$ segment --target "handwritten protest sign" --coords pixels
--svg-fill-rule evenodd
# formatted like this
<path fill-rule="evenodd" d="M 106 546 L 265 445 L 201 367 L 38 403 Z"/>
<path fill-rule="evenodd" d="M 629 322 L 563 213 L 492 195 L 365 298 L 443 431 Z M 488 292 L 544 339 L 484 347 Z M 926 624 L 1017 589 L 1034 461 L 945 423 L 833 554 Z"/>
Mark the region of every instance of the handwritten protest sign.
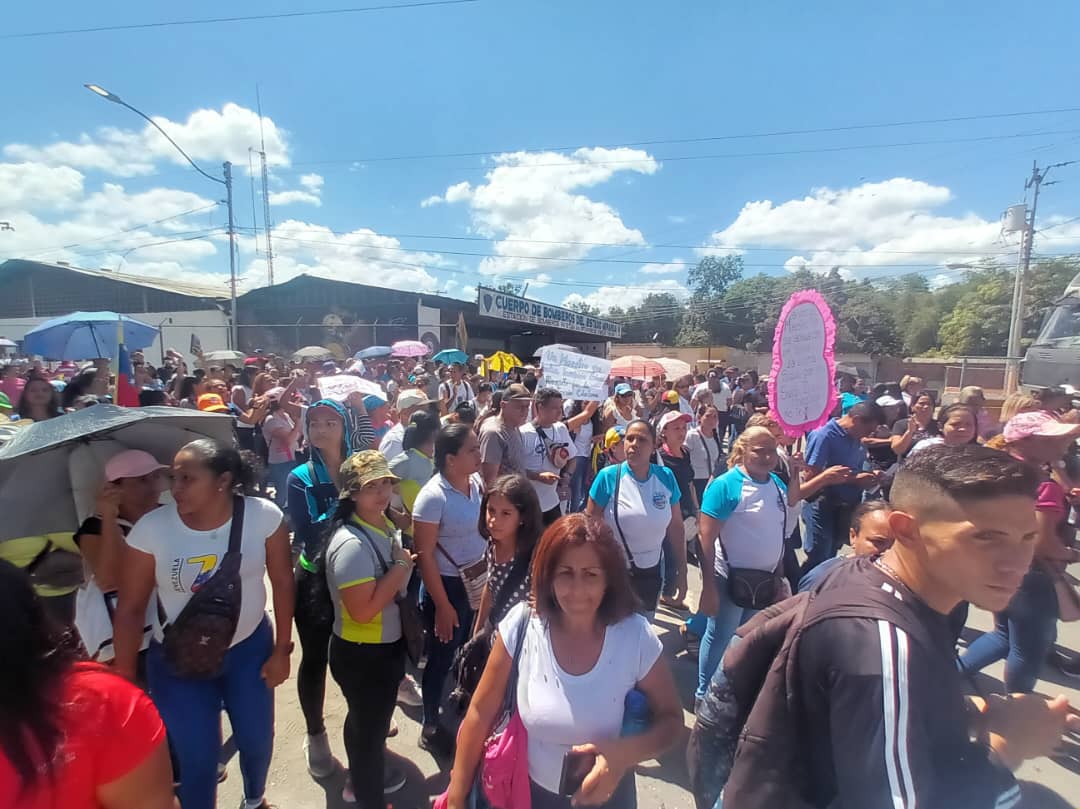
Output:
<path fill-rule="evenodd" d="M 834 384 L 835 362 L 834 348 L 836 324 L 828 305 L 816 290 L 803 290 L 792 295 L 784 305 L 774 334 L 772 364 L 770 379 L 770 408 L 786 434 L 795 437 L 825 424 L 835 405 L 836 395 Z"/>
<path fill-rule="evenodd" d="M 376 383 L 352 375 L 345 374 L 333 376 L 318 378 L 318 387 L 323 398 L 329 399 L 340 402 L 345 402 L 349 395 L 355 392 L 359 392 L 363 395 L 376 395 L 385 400 L 387 396 Z"/>
<path fill-rule="evenodd" d="M 542 386 L 555 388 L 561 392 L 564 398 L 586 401 L 602 401 L 608 397 L 608 379 L 611 369 L 611 361 L 559 349 L 552 348 L 545 351 L 542 360 Z"/>

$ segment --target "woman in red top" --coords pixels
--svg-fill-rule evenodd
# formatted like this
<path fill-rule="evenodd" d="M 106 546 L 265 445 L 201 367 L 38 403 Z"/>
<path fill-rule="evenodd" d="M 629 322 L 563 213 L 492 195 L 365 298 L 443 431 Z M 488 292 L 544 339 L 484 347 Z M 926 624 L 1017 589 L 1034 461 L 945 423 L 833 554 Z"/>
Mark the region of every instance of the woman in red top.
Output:
<path fill-rule="evenodd" d="M 148 697 L 134 685 L 97 664 L 77 662 L 49 622 L 24 572 L 0 559 L 0 656 L 5 662 L 0 668 L 0 806 L 32 809 L 176 809 L 164 724 Z"/>

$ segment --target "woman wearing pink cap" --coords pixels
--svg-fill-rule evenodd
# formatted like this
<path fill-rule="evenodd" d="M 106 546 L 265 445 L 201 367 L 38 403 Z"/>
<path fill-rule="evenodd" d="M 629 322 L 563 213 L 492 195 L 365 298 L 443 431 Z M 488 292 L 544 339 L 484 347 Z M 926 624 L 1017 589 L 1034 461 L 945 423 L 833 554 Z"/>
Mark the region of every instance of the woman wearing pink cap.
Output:
<path fill-rule="evenodd" d="M 124 450 L 111 458 L 105 465 L 104 482 L 96 500 L 94 514 L 83 521 L 73 538 L 81 552 L 88 572 L 87 581 L 77 601 L 75 621 L 90 657 L 102 661 L 112 660 L 113 654 L 111 638 L 89 638 L 87 629 L 91 614 L 99 605 L 89 603 L 91 598 L 103 598 L 107 608 L 107 614 L 111 616 L 115 609 L 123 557 L 126 547 L 125 538 L 133 526 L 143 515 L 157 508 L 165 483 L 161 470 L 167 468 L 147 452 L 140 450 Z"/>
<path fill-rule="evenodd" d="M 1024 575 L 1021 584 L 1004 612 L 995 615 L 995 628 L 973 642 L 959 662 L 965 671 L 976 672 L 1005 657 L 1005 684 L 1008 692 L 1031 692 L 1035 686 L 1040 669 L 1056 638 L 1056 624 L 1059 614 L 1053 576 L 1053 571 L 1063 571 L 1068 564 L 1080 561 L 1080 552 L 1070 547 L 1076 532 L 1068 521 L 1069 509 L 1064 488 L 1051 474 L 1050 467 L 1061 460 L 1069 445 L 1080 432 L 1080 425 L 1062 423 L 1045 411 L 1016 414 L 1006 423 L 1003 434 L 1006 451 L 1014 457 L 1040 469 L 1045 478 L 1038 490 L 1033 526 L 1035 537 L 1034 556 L 1027 572 L 1017 571 L 1017 576 Z M 1017 554 L 1030 553 L 1030 548 L 1019 548 Z"/>

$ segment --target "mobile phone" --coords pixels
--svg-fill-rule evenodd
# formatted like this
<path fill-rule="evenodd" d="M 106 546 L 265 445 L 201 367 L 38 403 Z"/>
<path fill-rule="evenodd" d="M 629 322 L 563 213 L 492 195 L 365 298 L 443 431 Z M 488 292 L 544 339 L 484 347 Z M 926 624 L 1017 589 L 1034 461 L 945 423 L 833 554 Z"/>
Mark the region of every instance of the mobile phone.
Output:
<path fill-rule="evenodd" d="M 596 755 L 592 753 L 568 751 L 564 756 L 560 780 L 559 794 L 568 797 L 573 796 L 580 789 L 584 779 L 592 769 L 596 761 Z"/>

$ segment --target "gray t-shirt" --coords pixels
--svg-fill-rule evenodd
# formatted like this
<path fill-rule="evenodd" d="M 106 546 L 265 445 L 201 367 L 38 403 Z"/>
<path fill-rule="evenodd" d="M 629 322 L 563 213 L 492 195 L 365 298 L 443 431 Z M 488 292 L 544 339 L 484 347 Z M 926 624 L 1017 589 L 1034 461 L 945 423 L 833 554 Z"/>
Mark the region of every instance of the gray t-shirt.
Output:
<path fill-rule="evenodd" d="M 331 538 L 327 549 L 326 574 L 334 609 L 334 633 L 344 640 L 356 643 L 376 644 L 393 643 L 402 637 L 399 607 L 395 601 L 391 602 L 368 623 L 360 624 L 352 619 L 341 600 L 340 591 L 349 587 L 376 581 L 386 573 L 372 546 L 374 541 L 388 564 L 392 566 L 393 547 L 401 541 L 388 525 L 382 530 L 363 521 L 338 528 Z"/>
<path fill-rule="evenodd" d="M 458 566 L 465 567 L 481 559 L 488 545 L 479 532 L 480 507 L 482 496 L 480 485 L 476 475 L 470 478 L 470 492 L 468 497 L 456 489 L 437 472 L 422 488 L 415 501 L 413 511 L 414 521 L 437 524 L 437 542 Z M 446 556 L 436 550 L 434 555 L 441 575 L 456 578 L 460 573 Z"/>
<path fill-rule="evenodd" d="M 499 474 L 524 473 L 525 469 L 523 444 L 519 430 L 506 425 L 499 415 L 484 422 L 479 433 L 479 438 L 482 463 L 499 464 Z"/>

